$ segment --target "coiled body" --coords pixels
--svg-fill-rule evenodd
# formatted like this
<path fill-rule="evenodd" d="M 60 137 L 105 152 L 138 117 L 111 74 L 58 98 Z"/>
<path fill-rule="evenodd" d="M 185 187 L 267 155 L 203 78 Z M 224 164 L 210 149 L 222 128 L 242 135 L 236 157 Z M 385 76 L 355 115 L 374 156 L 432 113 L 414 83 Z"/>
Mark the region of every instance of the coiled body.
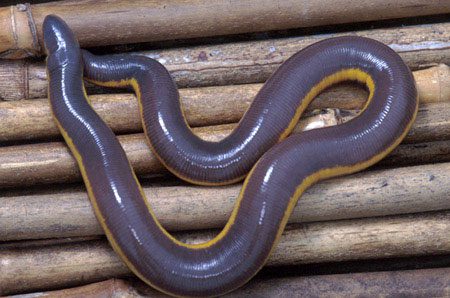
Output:
<path fill-rule="evenodd" d="M 183 117 L 178 101 L 178 92 L 167 71 L 155 61 L 142 57 L 121 55 L 108 57 L 95 57 L 86 52 L 81 53 L 76 40 L 67 25 L 56 17 L 50 16 L 44 21 L 44 35 L 48 56 L 49 93 L 53 114 L 66 141 L 77 160 L 97 216 L 112 246 L 133 272 L 150 285 L 166 293 L 179 296 L 214 296 L 228 292 L 244 284 L 263 266 L 279 238 L 298 199 L 307 187 L 319 180 L 361 170 L 377 162 L 399 144 L 411 126 L 417 111 L 417 95 L 411 73 L 396 53 L 380 43 L 364 38 L 346 37 L 327 40 L 308 47 L 285 62 L 267 82 L 233 134 L 220 143 L 210 143 L 202 141 L 192 134 Z M 250 169 L 232 214 L 224 229 L 211 241 L 197 245 L 187 245 L 173 238 L 159 223 L 145 199 L 140 186 L 123 150 L 111 131 L 91 108 L 85 95 L 82 80 L 84 65 L 87 77 L 103 85 L 132 85 L 138 94 L 146 132 L 153 150 L 172 171 L 182 178 L 201 184 L 229 183 L 242 178 Z M 289 137 L 280 143 L 290 132 L 308 103 L 327 86 L 345 80 L 356 80 L 366 84 L 370 92 L 368 104 L 358 117 L 342 125 L 310 131 Z"/>

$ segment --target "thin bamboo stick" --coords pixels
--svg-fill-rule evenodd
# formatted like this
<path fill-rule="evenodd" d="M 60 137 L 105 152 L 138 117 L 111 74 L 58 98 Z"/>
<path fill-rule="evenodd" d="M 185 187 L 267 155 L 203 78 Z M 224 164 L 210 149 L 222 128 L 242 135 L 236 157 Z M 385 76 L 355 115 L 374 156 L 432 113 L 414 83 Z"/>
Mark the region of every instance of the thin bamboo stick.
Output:
<path fill-rule="evenodd" d="M 375 167 L 398 167 L 415 165 L 448 162 L 450 161 L 450 140 L 446 141 L 440 141 L 420 143 L 402 144 L 384 159 L 378 163 Z"/>
<path fill-rule="evenodd" d="M 179 0 L 162 3 L 139 0 L 131 2 L 123 0 L 108 1 L 102 0 L 96 2 L 67 0 L 33 5 L 19 5 L 0 8 L 0 19 L 2 24 L 0 55 L 6 58 L 21 58 L 41 52 L 43 43 L 42 24 L 46 15 L 53 14 L 61 16 L 74 31 L 82 46 L 92 46 L 131 43 L 149 41 L 198 37 L 274 30 L 323 25 L 438 14 L 450 13 L 450 5 L 444 0 L 435 1 L 407 0 L 397 3 L 384 0 L 371 1 L 366 0 L 355 3 L 345 0 L 335 2 L 332 10 L 328 9 L 329 3 L 323 0 L 313 2 L 281 0 L 276 2 L 265 0 L 261 1 L 251 0 L 232 2 L 225 2 L 217 0 L 184 1 Z"/>
<path fill-rule="evenodd" d="M 140 53 L 158 60 L 168 68 L 179 87 L 188 87 L 238 84 L 264 82 L 279 66 L 285 60 L 301 49 L 313 43 L 329 37 L 348 35 L 355 35 L 373 38 L 386 44 L 398 52 L 411 69 L 415 70 L 437 65 L 438 63 L 450 64 L 450 22 L 428 25 L 421 25 L 372 30 L 354 31 L 343 33 L 285 38 L 274 39 L 259 41 L 239 42 L 149 51 Z M 46 72 L 43 63 L 26 63 L 22 61 L 0 61 L 0 99 L 9 100 L 28 98 L 41 98 L 46 96 L 47 92 Z"/>
<path fill-rule="evenodd" d="M 60 142 L 52 142 L 24 145 L 0 147 L 0 188 L 38 184 L 81 181 L 81 177 L 75 162 L 64 143 Z M 418 116 L 410 132 L 405 139 L 405 143 L 417 143 L 450 140 L 450 119 L 447 112 L 450 108 L 450 103 L 446 102 L 427 104 L 420 107 Z M 158 174 L 163 172 L 163 167 L 151 152 L 142 134 L 120 135 L 119 140 L 138 175 L 149 174 Z M 337 114 L 331 110 L 324 115 L 318 115 L 307 118 L 300 122 L 294 133 L 306 128 L 319 127 L 334 125 L 355 116 L 356 112 L 349 113 L 344 117 L 344 113 Z M 236 125 L 235 124 L 206 127 L 196 128 L 194 130 L 199 136 L 208 140 L 218 140 L 228 135 Z"/>
<path fill-rule="evenodd" d="M 0 242 L 1 249 L 24 249 L 44 247 L 54 245 L 63 245 L 71 243 L 76 243 L 88 241 L 100 240 L 104 237 L 100 235 L 96 235 L 92 236 L 73 237 L 59 238 L 55 238 L 33 239 L 25 241 L 14 241 Z"/>
<path fill-rule="evenodd" d="M 396 296 L 433 297 L 446 297 L 450 295 L 450 268 L 437 268 L 433 269 L 355 273 L 331 275 L 296 276 L 280 278 L 258 276 L 243 287 L 223 297 L 290 297 L 294 296 L 311 297 L 361 297 L 373 296 L 392 297 Z M 100 296 L 113 297 L 141 298 L 146 297 L 168 297 L 137 280 L 110 279 L 105 281 L 78 287 L 54 291 L 28 294 L 25 298 L 52 297 L 79 297 L 92 298 Z"/>
<path fill-rule="evenodd" d="M 450 253 L 450 212 L 435 213 L 379 218 L 371 218 L 302 224 L 286 231 L 268 261 L 268 266 L 281 265 L 290 265 L 350 260 L 442 254 Z M 128 270 L 105 241 L 91 241 L 83 243 L 24 249 L 3 249 L 0 253 L 0 263 L 2 267 L 0 274 L 1 294 L 71 286 L 129 274 Z M 179 239 L 189 242 L 200 242 L 210 238 L 218 232 L 178 235 Z"/>
<path fill-rule="evenodd" d="M 182 104 L 188 123 L 192 126 L 201 126 L 214 125 L 238 122 L 263 84 L 245 84 L 243 85 L 236 85 L 181 89 L 180 92 Z M 30 101 L 8 101 L 0 102 L 0 115 L 3 115 L 0 124 L 0 141 L 11 141 L 20 140 L 43 139 L 59 136 L 59 132 L 51 115 L 48 99 Z M 138 132 L 142 131 L 137 99 L 131 94 L 106 94 L 89 96 L 94 108 L 99 114 L 114 131 L 121 134 Z M 446 65 L 441 65 L 427 69 L 414 72 L 421 103 L 427 103 L 443 101 L 450 101 L 450 68 Z M 355 84 L 339 86 L 330 89 L 321 94 L 311 105 L 309 110 L 328 108 L 353 109 L 361 109 L 366 99 L 366 92 Z"/>
<path fill-rule="evenodd" d="M 450 209 L 450 201 L 447 194 L 450 187 L 450 163 L 436 164 L 372 171 L 322 182 L 308 190 L 301 198 L 290 219 L 290 223 L 322 221 L 391 215 Z M 31 193 L 18 193 L 0 197 L 0 241 L 65 237 L 83 237 L 104 234 L 96 219 L 84 189 L 74 188 Z M 168 229 L 172 231 L 217 228 L 224 226 L 230 214 L 241 187 L 240 184 L 224 187 L 172 186 L 153 185 L 144 187 L 144 191 L 153 209 L 161 223 Z"/>
<path fill-rule="evenodd" d="M 383 272 L 376 272 L 330 275 L 319 275 L 315 276 L 265 279 L 255 280 L 236 292 L 226 295 L 226 297 L 255 297 L 259 295 L 269 297 L 286 297 L 298 295 L 305 297 L 394 297 L 402 296 L 407 297 L 448 297 L 450 294 L 450 268 L 438 268 L 436 269 L 408 270 L 403 271 Z"/>

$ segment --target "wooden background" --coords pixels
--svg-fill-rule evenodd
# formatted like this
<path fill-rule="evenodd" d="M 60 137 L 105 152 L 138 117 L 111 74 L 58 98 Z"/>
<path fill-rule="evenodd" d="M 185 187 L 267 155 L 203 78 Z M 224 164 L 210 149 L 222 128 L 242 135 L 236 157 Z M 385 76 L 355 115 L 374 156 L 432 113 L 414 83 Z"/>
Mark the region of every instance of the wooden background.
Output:
<path fill-rule="evenodd" d="M 31 5 L 6 0 L 0 8 L 0 127 L 0 295 L 29 294 L 23 297 L 98 297 L 163 297 L 134 278 L 110 248 L 95 218 L 74 159 L 60 137 L 49 110 L 41 27 L 44 17 L 51 12 L 62 16 L 76 32 L 82 46 L 98 54 L 125 52 L 138 53 L 158 60 L 168 68 L 180 89 L 181 100 L 189 123 L 200 136 L 209 140 L 220 140 L 233 129 L 266 79 L 290 56 L 310 44 L 332 36 L 355 35 L 377 39 L 397 51 L 413 72 L 419 90 L 420 106 L 417 121 L 403 143 L 381 163 L 358 174 L 321 182 L 309 189 L 299 201 L 280 242 L 264 269 L 246 286 L 229 295 L 234 297 L 345 296 L 398 296 L 449 297 L 450 293 L 450 6 L 449 0 L 357 1 L 286 1 L 210 1 L 202 0 L 142 1 L 73 1 L 31 1 Z M 143 137 L 135 96 L 128 91 L 95 87 L 87 84 L 93 107 L 116 133 L 141 181 L 148 198 L 161 222 L 181 240 L 192 243 L 204 241 L 216 235 L 228 218 L 241 184 L 222 187 L 202 187 L 189 185 L 171 176 L 150 152 Z M 347 83 L 327 89 L 312 104 L 300 121 L 294 133 L 309 129 L 340 124 L 356 116 L 366 99 L 368 93 L 358 85 Z"/>

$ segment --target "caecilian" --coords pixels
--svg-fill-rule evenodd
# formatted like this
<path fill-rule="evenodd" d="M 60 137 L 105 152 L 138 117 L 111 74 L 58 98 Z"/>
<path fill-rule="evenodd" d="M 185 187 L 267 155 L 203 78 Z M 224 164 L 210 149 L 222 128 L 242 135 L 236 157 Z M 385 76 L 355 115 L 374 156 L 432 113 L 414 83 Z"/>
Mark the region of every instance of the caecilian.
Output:
<path fill-rule="evenodd" d="M 221 142 L 206 142 L 194 135 L 187 124 L 180 106 L 177 89 L 167 70 L 155 60 L 135 55 L 119 55 L 99 57 L 81 51 L 74 35 L 66 24 L 57 17 L 48 15 L 43 24 L 49 82 L 49 94 L 53 115 L 64 138 L 77 161 L 97 217 L 114 249 L 131 270 L 146 283 L 163 292 L 177 296 L 217 296 L 231 291 L 243 285 L 256 274 L 265 263 L 280 237 L 293 208 L 305 189 L 319 180 L 362 170 L 382 159 L 400 143 L 413 123 L 418 105 L 416 90 L 411 72 L 399 56 L 388 47 L 374 40 L 353 36 L 334 38 L 321 41 L 302 50 L 287 60 L 266 82 L 235 130 Z M 160 224 L 146 200 L 139 183 L 122 148 L 111 130 L 92 109 L 84 91 L 83 75 L 93 82 L 108 86 L 132 86 L 138 97 L 145 132 L 152 150 L 169 170 L 183 179 L 199 184 L 226 184 L 245 178 L 243 186 L 227 224 L 215 238 L 205 243 L 190 245 L 176 240 Z M 308 131 L 297 135 L 288 136 L 302 113 L 315 96 L 330 85 L 347 80 L 358 81 L 366 85 L 369 91 L 369 98 L 363 111 L 355 118 L 341 125 Z"/>

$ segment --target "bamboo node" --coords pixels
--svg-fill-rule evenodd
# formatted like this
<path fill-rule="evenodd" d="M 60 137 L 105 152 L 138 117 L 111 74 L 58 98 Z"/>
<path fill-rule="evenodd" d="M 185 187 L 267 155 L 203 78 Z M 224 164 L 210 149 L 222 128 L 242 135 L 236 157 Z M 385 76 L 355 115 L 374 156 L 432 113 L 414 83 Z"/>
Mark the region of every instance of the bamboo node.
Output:
<path fill-rule="evenodd" d="M 18 59 L 40 55 L 41 49 L 38 39 L 36 25 L 32 13 L 30 4 L 26 3 L 8 7 L 9 12 L 3 10 L 0 14 L 4 15 L 5 14 L 10 16 L 5 19 L 5 30 L 0 37 L 1 40 L 7 40 L 4 46 L 0 46 L 0 58 L 13 59 Z M 7 19 L 10 23 L 7 25 Z"/>

